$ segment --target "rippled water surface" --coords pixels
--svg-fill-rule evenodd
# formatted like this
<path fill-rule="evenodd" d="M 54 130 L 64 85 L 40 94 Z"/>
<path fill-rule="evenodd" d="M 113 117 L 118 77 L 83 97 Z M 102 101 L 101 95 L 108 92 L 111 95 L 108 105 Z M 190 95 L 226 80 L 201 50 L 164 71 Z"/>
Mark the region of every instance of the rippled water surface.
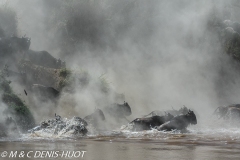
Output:
<path fill-rule="evenodd" d="M 34 158 L 35 151 L 59 151 L 59 153 L 68 152 L 85 151 L 83 157 L 73 158 L 75 157 L 69 158 L 60 154 L 56 157 L 51 157 L 51 159 L 66 159 L 64 158 L 72 159 L 107 160 L 112 160 L 116 159 L 120 160 L 135 159 L 139 160 L 154 159 L 230 159 L 240 159 L 240 129 L 236 128 L 231 128 L 229 129 L 215 129 L 200 131 L 194 130 L 190 130 L 190 133 L 183 134 L 176 132 L 172 132 L 168 133 L 155 130 L 138 132 L 122 131 L 101 132 L 96 135 L 89 135 L 86 137 L 47 137 L 42 135 L 30 134 L 24 135 L 20 138 L 1 139 L 0 148 L 1 153 L 6 150 L 8 154 L 12 151 L 18 151 L 19 154 L 22 150 L 25 154 L 30 151 L 31 158 L 25 156 L 24 159 L 49 159 L 49 157 L 45 157 L 41 158 L 37 156 Z M 18 154 L 16 158 L 12 158 L 6 157 L 1 159 L 21 159 Z"/>

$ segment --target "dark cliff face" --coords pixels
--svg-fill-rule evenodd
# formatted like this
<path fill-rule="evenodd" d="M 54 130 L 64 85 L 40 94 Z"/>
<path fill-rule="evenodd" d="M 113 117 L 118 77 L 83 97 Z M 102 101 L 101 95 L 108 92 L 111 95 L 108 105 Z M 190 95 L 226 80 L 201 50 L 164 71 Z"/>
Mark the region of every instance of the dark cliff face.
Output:
<path fill-rule="evenodd" d="M 37 65 L 49 68 L 59 69 L 65 67 L 64 62 L 59 59 L 54 58 L 49 52 L 45 51 L 38 51 L 28 50 L 25 55 L 28 60 Z"/>

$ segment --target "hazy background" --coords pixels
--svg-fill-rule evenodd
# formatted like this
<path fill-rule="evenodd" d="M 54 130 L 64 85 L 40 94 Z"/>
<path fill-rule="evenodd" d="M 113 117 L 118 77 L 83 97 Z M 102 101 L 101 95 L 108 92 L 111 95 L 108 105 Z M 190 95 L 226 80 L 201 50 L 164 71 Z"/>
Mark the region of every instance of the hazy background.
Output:
<path fill-rule="evenodd" d="M 215 15 L 223 20 L 228 19 L 239 21 L 238 1 L 214 1 L 205 0 L 201 1 L 183 0 L 147 0 L 83 0 L 79 1 L 43 0 L 10 0 L 5 2 L 17 11 L 18 19 L 18 34 L 31 37 L 31 50 L 47 50 L 57 58 L 66 60 L 67 67 L 86 69 L 90 74 L 98 76 L 104 74 L 113 89 L 125 95 L 125 100 L 132 106 L 133 117 L 139 116 L 148 113 L 153 110 L 164 110 L 172 108 L 178 109 L 184 105 L 195 110 L 201 117 L 210 115 L 214 109 L 221 105 L 225 105 L 239 102 L 240 88 L 239 84 L 240 80 L 239 67 L 231 58 L 225 55 L 213 30 L 208 24 Z M 74 99 L 89 99 L 85 102 L 92 102 L 90 89 L 86 94 L 75 94 Z M 90 103 L 89 106 L 96 107 L 97 103 Z"/>

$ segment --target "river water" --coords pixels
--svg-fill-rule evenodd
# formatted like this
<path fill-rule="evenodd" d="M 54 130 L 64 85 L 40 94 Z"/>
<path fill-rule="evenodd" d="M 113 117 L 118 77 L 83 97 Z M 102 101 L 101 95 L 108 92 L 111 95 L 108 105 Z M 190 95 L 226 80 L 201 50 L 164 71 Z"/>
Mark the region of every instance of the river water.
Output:
<path fill-rule="evenodd" d="M 197 159 L 214 159 L 218 160 L 223 159 L 240 159 L 240 129 L 236 127 L 229 128 L 225 128 L 203 129 L 199 130 L 190 126 L 189 133 L 169 132 L 168 133 L 155 130 L 138 132 L 131 132 L 126 130 L 103 132 L 93 135 L 89 135 L 86 137 L 58 137 L 42 135 L 28 134 L 24 134 L 16 138 L 5 138 L 0 140 L 0 147 L 1 159 L 57 159 L 55 160 L 64 159 L 108 160 L 122 160 L 135 159 L 139 160 L 154 159 L 175 159 L 177 160 L 182 159 L 186 160 Z M 45 154 L 48 150 L 49 154 Z M 2 155 L 3 151 L 6 155 Z M 14 152 L 18 152 L 14 156 Z"/>

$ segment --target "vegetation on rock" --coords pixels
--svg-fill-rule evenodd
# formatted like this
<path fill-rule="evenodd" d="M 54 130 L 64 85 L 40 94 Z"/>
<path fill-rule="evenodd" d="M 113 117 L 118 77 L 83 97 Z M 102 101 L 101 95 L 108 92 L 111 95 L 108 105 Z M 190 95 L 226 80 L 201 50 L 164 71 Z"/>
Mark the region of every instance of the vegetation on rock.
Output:
<path fill-rule="evenodd" d="M 7 109 L 5 112 L 14 118 L 14 119 L 21 130 L 25 131 L 28 129 L 33 127 L 35 123 L 34 124 L 34 119 L 29 109 L 24 103 L 12 90 L 10 86 L 10 84 L 11 82 L 6 80 L 5 76 L 2 71 L 1 73 L 0 71 L 0 88 L 1 98 L 2 102 L 6 104 L 8 108 Z"/>

